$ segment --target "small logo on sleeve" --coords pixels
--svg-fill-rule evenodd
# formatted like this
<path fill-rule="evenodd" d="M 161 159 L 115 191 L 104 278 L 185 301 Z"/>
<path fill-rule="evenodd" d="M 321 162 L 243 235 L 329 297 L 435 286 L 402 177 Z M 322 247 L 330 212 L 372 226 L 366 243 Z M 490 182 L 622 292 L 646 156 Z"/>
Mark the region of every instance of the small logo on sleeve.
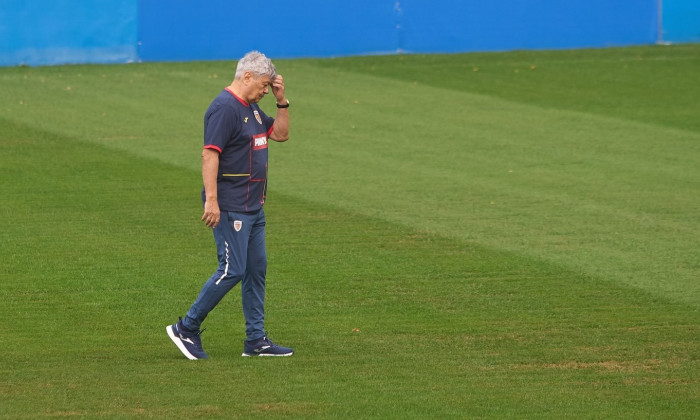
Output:
<path fill-rule="evenodd" d="M 263 134 L 260 134 L 253 137 L 253 149 L 256 150 L 266 149 L 268 146 L 268 141 L 267 136 L 264 132 Z"/>

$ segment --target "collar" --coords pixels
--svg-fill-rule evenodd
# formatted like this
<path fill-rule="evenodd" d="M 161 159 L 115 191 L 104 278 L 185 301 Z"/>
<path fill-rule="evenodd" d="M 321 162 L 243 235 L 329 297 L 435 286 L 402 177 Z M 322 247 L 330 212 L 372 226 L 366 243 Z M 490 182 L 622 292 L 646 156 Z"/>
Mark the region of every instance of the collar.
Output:
<path fill-rule="evenodd" d="M 231 90 L 230 86 L 228 86 L 224 89 L 228 92 L 233 96 L 246 107 L 250 107 L 250 105 L 244 100 L 237 95 Z"/>

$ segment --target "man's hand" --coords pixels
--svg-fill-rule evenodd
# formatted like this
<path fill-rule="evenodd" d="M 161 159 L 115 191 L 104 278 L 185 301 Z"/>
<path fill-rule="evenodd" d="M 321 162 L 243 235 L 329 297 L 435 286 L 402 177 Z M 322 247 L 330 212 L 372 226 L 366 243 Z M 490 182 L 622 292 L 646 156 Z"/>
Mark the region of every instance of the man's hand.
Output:
<path fill-rule="evenodd" d="M 204 221 L 207 227 L 216 228 L 220 220 L 220 211 L 217 200 L 206 200 L 204 207 L 204 213 L 201 220 Z"/>
<path fill-rule="evenodd" d="M 283 77 L 280 75 L 276 75 L 274 79 L 272 79 L 272 92 L 275 97 L 278 104 L 282 104 L 286 103 L 285 93 L 285 89 Z"/>
<path fill-rule="evenodd" d="M 285 141 L 289 139 L 289 112 L 287 107 L 277 108 L 277 112 L 273 126 L 273 130 L 270 136 L 271 139 L 279 142 Z M 276 99 L 277 105 L 288 105 L 288 101 L 285 96 L 285 87 L 283 77 L 280 75 L 276 75 L 272 82 L 272 91 Z"/>

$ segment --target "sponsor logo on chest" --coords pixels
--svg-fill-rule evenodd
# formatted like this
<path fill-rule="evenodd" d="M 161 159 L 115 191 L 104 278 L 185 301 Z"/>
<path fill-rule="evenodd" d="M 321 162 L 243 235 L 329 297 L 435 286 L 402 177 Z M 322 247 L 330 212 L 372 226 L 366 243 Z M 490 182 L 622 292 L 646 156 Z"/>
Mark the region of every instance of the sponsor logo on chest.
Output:
<path fill-rule="evenodd" d="M 253 149 L 256 150 L 267 149 L 268 142 L 267 135 L 265 134 L 260 134 L 253 137 Z"/>

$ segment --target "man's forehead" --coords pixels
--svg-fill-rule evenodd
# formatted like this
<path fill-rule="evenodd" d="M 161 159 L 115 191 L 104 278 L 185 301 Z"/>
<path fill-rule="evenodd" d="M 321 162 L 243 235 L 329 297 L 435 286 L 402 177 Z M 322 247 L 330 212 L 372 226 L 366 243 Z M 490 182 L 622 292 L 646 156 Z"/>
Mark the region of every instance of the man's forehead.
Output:
<path fill-rule="evenodd" d="M 253 75 L 255 79 L 265 84 L 271 84 L 272 82 L 272 77 L 268 75 Z"/>

